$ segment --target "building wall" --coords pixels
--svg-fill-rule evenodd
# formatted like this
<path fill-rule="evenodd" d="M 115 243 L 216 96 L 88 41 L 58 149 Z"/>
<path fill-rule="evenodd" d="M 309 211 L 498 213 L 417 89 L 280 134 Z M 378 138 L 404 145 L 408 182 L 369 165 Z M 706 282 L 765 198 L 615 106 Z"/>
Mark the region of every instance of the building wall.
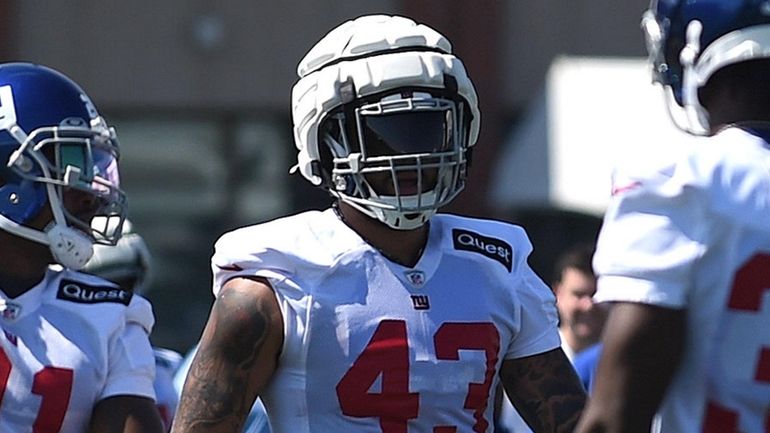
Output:
<path fill-rule="evenodd" d="M 117 0 L 74 0 L 65 2 L 37 2 L 17 1 L 21 25 L 16 54 L 23 59 L 42 62 L 61 69 L 77 78 L 102 105 L 121 107 L 169 106 L 176 107 L 246 106 L 287 110 L 289 105 L 289 90 L 295 79 L 295 66 L 310 46 L 328 30 L 348 18 L 372 11 L 391 13 L 396 11 L 394 1 L 358 0 L 343 7 L 332 1 L 284 0 L 277 2 L 260 2 L 241 0 L 222 2 L 175 0 L 154 1 L 150 0 L 123 1 Z"/>
<path fill-rule="evenodd" d="M 329 0 L 286 0 L 279 2 L 232 0 L 225 2 L 178 0 L 151 1 L 73 0 L 66 2 L 35 2 L 8 0 L 0 4 L 1 17 L 15 16 L 17 33 L 10 41 L 0 42 L 0 50 L 15 58 L 46 63 L 76 77 L 102 105 L 124 107 L 165 106 L 177 107 L 242 106 L 287 110 L 288 90 L 295 79 L 295 66 L 308 48 L 332 27 L 352 17 L 368 13 L 404 13 L 432 24 L 450 37 L 473 73 L 486 68 L 489 57 L 500 57 L 496 72 L 479 74 L 498 88 L 503 109 L 517 109 L 527 102 L 541 85 L 551 59 L 557 54 L 634 56 L 644 54 L 639 22 L 648 1 L 574 0 L 503 1 L 497 0 L 456 1 L 442 0 L 358 0 L 352 3 Z"/>
<path fill-rule="evenodd" d="M 554 57 L 560 54 L 594 56 L 642 56 L 646 54 L 643 37 L 640 27 L 641 17 L 649 4 L 649 0 L 632 0 L 620 2 L 611 0 L 539 0 L 535 1 L 517 1 L 503 2 L 508 6 L 505 14 L 503 56 L 503 85 L 507 106 L 516 107 L 527 103 L 544 85 L 546 73 Z"/>

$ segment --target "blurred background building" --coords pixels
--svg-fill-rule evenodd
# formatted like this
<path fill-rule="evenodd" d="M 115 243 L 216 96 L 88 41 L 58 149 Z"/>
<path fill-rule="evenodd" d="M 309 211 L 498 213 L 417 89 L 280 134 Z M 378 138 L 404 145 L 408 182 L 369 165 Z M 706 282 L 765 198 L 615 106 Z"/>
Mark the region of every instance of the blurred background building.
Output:
<path fill-rule="evenodd" d="M 130 215 L 138 231 L 144 235 L 156 259 L 150 296 L 158 319 L 153 337 L 154 344 L 185 351 L 199 336 L 211 304 L 209 260 L 214 240 L 226 230 L 305 209 L 325 207 L 330 200 L 298 176 L 287 175 L 294 158 L 290 114 L 290 89 L 296 79 L 296 65 L 310 47 L 330 29 L 351 18 L 370 13 L 402 14 L 429 24 L 449 37 L 478 88 L 482 113 L 482 129 L 467 190 L 449 210 L 470 215 L 489 215 L 526 225 L 535 245 L 532 265 L 545 278 L 550 276 L 551 257 L 570 244 L 592 239 L 599 228 L 603 197 L 610 192 L 596 187 L 596 182 L 609 182 L 602 170 L 593 170 L 591 164 L 608 144 L 625 141 L 622 114 L 608 120 L 596 106 L 609 113 L 622 113 L 627 88 L 643 87 L 650 83 L 641 60 L 645 50 L 638 22 L 649 0 L 539 0 L 535 1 L 465 0 L 284 0 L 279 2 L 178 0 L 72 0 L 64 2 L 1 0 L 0 5 L 0 61 L 35 61 L 65 72 L 82 85 L 117 131 L 123 147 L 123 184 L 130 197 Z M 616 58 L 593 81 L 582 83 L 602 61 Z M 594 93 L 601 90 L 613 98 L 608 103 Z M 618 128 L 598 134 L 619 118 Z"/>

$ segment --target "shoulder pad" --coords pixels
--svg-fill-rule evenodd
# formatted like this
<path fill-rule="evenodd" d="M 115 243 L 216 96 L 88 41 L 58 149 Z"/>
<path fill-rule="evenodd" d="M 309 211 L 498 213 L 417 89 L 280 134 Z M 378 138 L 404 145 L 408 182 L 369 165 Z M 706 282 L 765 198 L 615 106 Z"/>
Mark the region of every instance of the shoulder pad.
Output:
<path fill-rule="evenodd" d="M 132 300 L 126 311 L 126 323 L 135 323 L 142 327 L 148 335 L 149 335 L 154 325 L 154 316 L 150 302 L 141 296 L 135 295 Z"/>

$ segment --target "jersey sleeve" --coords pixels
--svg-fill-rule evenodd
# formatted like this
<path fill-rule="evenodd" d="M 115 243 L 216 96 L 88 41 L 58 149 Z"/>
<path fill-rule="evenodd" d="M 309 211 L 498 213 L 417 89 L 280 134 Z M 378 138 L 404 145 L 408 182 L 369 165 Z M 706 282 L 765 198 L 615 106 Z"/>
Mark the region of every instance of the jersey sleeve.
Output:
<path fill-rule="evenodd" d="M 520 302 L 520 328 L 505 356 L 505 359 L 526 357 L 551 350 L 560 347 L 560 338 L 558 332 L 558 315 L 555 303 L 555 298 L 552 292 L 538 276 L 528 266 L 524 265 L 521 278 L 517 288 L 517 295 Z"/>
<path fill-rule="evenodd" d="M 153 384 L 155 373 L 155 360 L 149 339 L 149 334 L 154 323 L 154 318 L 150 303 L 140 296 L 134 295 L 125 312 L 125 326 L 119 329 L 109 342 L 109 368 L 105 385 L 100 399 L 118 395 L 134 395 L 155 399 Z"/>
<path fill-rule="evenodd" d="M 227 281 L 237 277 L 248 277 L 259 276 L 271 279 L 281 280 L 285 274 L 291 272 L 292 266 L 286 259 L 284 254 L 277 250 L 261 246 L 259 243 L 262 239 L 254 226 L 249 228 L 241 229 L 223 235 L 215 244 L 215 251 L 211 261 L 213 277 L 213 294 L 216 296 Z M 244 239 L 254 239 L 254 242 L 245 241 Z"/>
<path fill-rule="evenodd" d="M 712 218 L 708 217 L 705 196 L 709 193 L 704 186 L 708 183 L 703 174 L 694 170 L 695 165 L 686 160 L 681 163 L 669 166 L 646 175 L 620 174 L 615 176 L 613 197 L 606 215 L 598 241 L 594 264 L 598 279 L 598 287 L 595 299 L 600 302 L 609 301 L 621 301 L 646 303 L 669 308 L 680 308 L 685 305 L 694 263 L 706 250 Z"/>
<path fill-rule="evenodd" d="M 513 230 L 512 240 L 516 254 L 511 276 L 512 282 L 512 290 L 518 300 L 519 316 L 519 329 L 505 354 L 506 359 L 526 357 L 551 350 L 560 347 L 560 338 L 558 332 L 558 316 L 555 297 L 550 289 L 527 263 L 527 258 L 532 250 L 532 246 L 524 230 L 517 226 L 510 226 Z"/>

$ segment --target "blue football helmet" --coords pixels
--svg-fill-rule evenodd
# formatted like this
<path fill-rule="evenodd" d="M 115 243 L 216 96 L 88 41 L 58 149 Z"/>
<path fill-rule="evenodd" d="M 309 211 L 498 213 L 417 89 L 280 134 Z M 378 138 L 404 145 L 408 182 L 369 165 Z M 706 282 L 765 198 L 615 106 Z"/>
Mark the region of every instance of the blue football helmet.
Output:
<path fill-rule="evenodd" d="M 699 100 L 698 91 L 718 69 L 739 62 L 770 57 L 770 0 L 652 0 L 650 8 L 644 15 L 642 25 L 646 38 L 654 82 L 662 84 L 668 95 L 671 117 L 679 127 L 689 132 L 702 135 L 710 133 L 708 114 L 703 108 Z"/>
<path fill-rule="evenodd" d="M 80 269 L 92 255 L 94 243 L 115 244 L 120 236 L 125 212 L 125 194 L 120 190 L 118 167 L 119 148 L 114 129 L 108 127 L 85 92 L 69 78 L 58 72 L 43 66 L 26 63 L 0 64 L 0 228 L 21 237 L 49 246 L 55 260 L 67 268 Z M 101 226 L 91 227 L 92 210 L 72 212 L 65 207 L 65 191 L 75 189 L 93 201 L 96 215 L 103 216 Z M 30 222 L 44 210 L 48 205 L 54 219 L 42 230 L 30 226 Z"/>

